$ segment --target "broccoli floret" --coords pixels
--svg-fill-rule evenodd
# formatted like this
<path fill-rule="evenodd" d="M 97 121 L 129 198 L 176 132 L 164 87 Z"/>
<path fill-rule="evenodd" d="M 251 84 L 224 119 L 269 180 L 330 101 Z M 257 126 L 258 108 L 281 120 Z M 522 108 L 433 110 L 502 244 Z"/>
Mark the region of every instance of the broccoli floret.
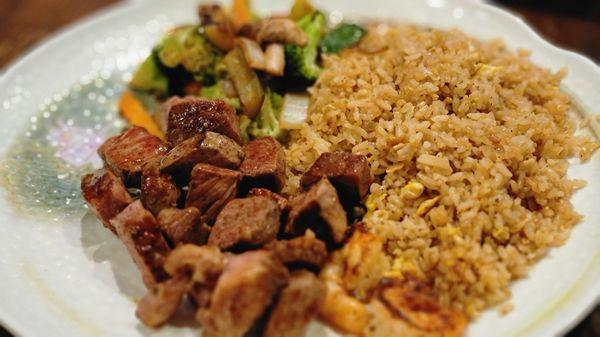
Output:
<path fill-rule="evenodd" d="M 313 15 L 308 15 L 304 17 L 297 22 L 298 26 L 306 32 L 308 37 L 308 43 L 303 47 L 292 45 L 286 45 L 285 50 L 287 68 L 291 71 L 292 75 L 302 78 L 312 82 L 316 80 L 320 73 L 321 69 L 317 63 L 318 59 L 318 47 L 326 24 L 325 16 L 318 12 Z"/>
<path fill-rule="evenodd" d="M 273 137 L 281 141 L 285 138 L 287 134 L 284 130 L 280 129 L 279 120 L 283 102 L 283 97 L 273 91 L 267 91 L 260 112 L 253 121 L 246 118 L 249 122 L 245 121 L 242 116 L 240 123 L 240 128 L 243 128 L 248 135 L 254 138 L 259 138 L 269 136 Z"/>
<path fill-rule="evenodd" d="M 162 71 L 155 51 L 153 51 L 140 65 L 133 75 L 130 85 L 133 89 L 135 89 L 153 93 L 159 96 L 167 96 L 169 89 L 169 81 L 167 77 Z"/>
<path fill-rule="evenodd" d="M 163 65 L 169 68 L 173 68 L 180 66 L 193 75 L 195 79 L 205 83 L 207 78 L 214 78 L 215 66 L 222 56 L 220 51 L 210 43 L 206 39 L 199 31 L 198 26 L 185 26 L 177 29 L 165 36 L 157 48 L 158 52 L 158 58 Z"/>
<path fill-rule="evenodd" d="M 223 90 L 220 81 L 211 86 L 203 86 L 200 92 L 200 96 L 205 98 L 212 99 L 222 99 L 233 107 L 237 110 L 241 109 L 240 101 L 238 98 L 234 98 L 228 97 Z"/>

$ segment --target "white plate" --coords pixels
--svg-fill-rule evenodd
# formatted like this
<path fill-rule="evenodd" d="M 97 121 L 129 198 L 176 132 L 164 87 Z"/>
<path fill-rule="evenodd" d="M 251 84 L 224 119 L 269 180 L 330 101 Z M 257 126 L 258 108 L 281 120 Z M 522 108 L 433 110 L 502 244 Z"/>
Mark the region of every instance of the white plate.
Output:
<path fill-rule="evenodd" d="M 133 1 L 112 7 L 66 29 L 12 66 L 0 79 L 0 154 L 2 168 L 0 175 L 0 238 L 0 321 L 12 331 L 22 336 L 125 336 L 158 335 L 196 336 L 198 331 L 183 324 L 153 332 L 140 325 L 134 316 L 135 299 L 143 295 L 144 291 L 134 266 L 122 245 L 91 216 L 85 213 L 78 192 L 78 175 L 98 164 L 94 152 L 95 145 L 122 124 L 115 115 L 115 101 L 123 87 L 122 81 L 160 36 L 163 29 L 170 24 L 194 20 L 197 0 L 171 1 Z M 491 309 L 469 326 L 468 336 L 548 336 L 560 334 L 577 322 L 597 301 L 600 291 L 600 178 L 600 159 L 597 155 L 584 165 L 574 163 L 569 172 L 571 176 L 588 180 L 589 185 L 574 196 L 573 202 L 585 218 L 574 230 L 566 245 L 553 251 L 534 268 L 530 276 L 514 285 L 512 302 L 516 309 L 503 318 Z M 390 0 L 356 1 L 314 1 L 322 8 L 329 11 L 337 10 L 351 17 L 365 16 L 406 21 L 441 28 L 458 28 L 481 39 L 502 37 L 511 48 L 523 47 L 533 51 L 532 59 L 535 63 L 555 70 L 567 66 L 570 73 L 562 84 L 585 111 L 596 115 L 600 106 L 600 69 L 590 61 L 576 54 L 559 49 L 544 41 L 519 19 L 499 9 L 472 1 L 431 0 L 427 1 Z M 259 12 L 282 11 L 289 7 L 289 1 L 255 1 Z M 81 86 L 78 92 L 67 92 L 77 83 L 99 77 L 106 79 Z M 325 335 L 324 329 L 314 328 L 309 336 Z"/>

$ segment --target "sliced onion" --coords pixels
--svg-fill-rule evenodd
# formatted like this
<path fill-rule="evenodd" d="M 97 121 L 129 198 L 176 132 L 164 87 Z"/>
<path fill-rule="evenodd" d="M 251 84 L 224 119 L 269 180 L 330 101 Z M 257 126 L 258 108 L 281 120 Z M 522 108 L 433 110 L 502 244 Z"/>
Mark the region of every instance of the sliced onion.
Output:
<path fill-rule="evenodd" d="M 263 103 L 264 96 L 264 92 L 259 79 L 255 71 L 250 68 L 247 62 L 243 52 L 240 47 L 236 47 L 223 58 L 223 63 L 224 63 L 228 73 L 242 104 L 243 113 L 250 118 L 254 118 L 260 110 Z"/>
<path fill-rule="evenodd" d="M 280 127 L 283 129 L 298 129 L 306 122 L 308 113 L 309 97 L 307 94 L 288 93 L 284 97 L 283 105 L 281 114 L 280 119 Z"/>
<path fill-rule="evenodd" d="M 244 54 L 246 61 L 251 68 L 259 70 L 265 70 L 265 56 L 260 45 L 255 41 L 244 37 L 240 37 L 235 41 L 241 48 Z"/>
<path fill-rule="evenodd" d="M 271 44 L 267 46 L 264 54 L 265 56 L 265 72 L 275 76 L 284 76 L 285 60 L 285 55 L 284 46 L 281 44 Z"/>

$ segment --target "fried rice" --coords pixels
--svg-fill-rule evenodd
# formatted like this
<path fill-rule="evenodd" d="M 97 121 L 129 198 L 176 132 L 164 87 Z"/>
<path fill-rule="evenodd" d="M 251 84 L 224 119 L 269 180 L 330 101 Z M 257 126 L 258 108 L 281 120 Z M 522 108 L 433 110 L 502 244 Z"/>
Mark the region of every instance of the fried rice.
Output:
<path fill-rule="evenodd" d="M 381 271 L 378 277 L 404 277 L 412 275 L 431 283 L 443 304 L 450 305 L 472 317 L 485 308 L 506 300 L 510 295 L 510 282 L 527 274 L 532 265 L 547 253 L 548 249 L 563 244 L 572 228 L 581 218 L 569 200 L 575 190 L 584 186 L 585 182 L 567 179 L 568 159 L 577 155 L 585 161 L 599 145 L 597 141 L 573 135 L 577 126 L 569 114 L 569 96 L 560 90 L 560 82 L 566 71 L 552 72 L 534 65 L 522 49 L 512 53 L 499 41 L 479 42 L 456 30 L 444 31 L 407 26 L 382 25 L 373 25 L 359 46 L 325 59 L 325 69 L 312 89 L 307 122 L 300 129 L 292 131 L 286 150 L 287 163 L 289 167 L 287 193 L 297 190 L 300 175 L 324 152 L 342 150 L 367 156 L 376 182 L 371 185 L 364 219 L 370 232 L 383 241 L 384 258 L 375 260 L 375 266 Z"/>

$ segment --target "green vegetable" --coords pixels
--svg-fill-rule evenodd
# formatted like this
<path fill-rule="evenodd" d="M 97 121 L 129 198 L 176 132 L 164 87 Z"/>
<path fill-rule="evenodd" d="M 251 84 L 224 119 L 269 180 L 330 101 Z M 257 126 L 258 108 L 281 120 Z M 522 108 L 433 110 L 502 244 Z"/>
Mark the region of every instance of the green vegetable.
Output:
<path fill-rule="evenodd" d="M 193 75 L 196 80 L 203 82 L 208 78 L 214 78 L 215 66 L 221 58 L 221 52 L 214 46 L 202 35 L 201 35 L 197 26 L 185 26 L 177 29 L 165 36 L 157 48 L 159 61 L 166 67 L 173 68 L 180 66 Z"/>
<path fill-rule="evenodd" d="M 265 93 L 265 97 L 263 104 L 259 113 L 253 121 L 247 118 L 242 117 L 240 120 L 240 127 L 242 130 L 242 134 L 246 134 L 248 137 L 259 138 L 269 136 L 273 137 L 279 140 L 283 140 L 287 134 L 285 130 L 280 129 L 279 120 L 281 112 L 283 100 L 282 96 L 269 90 Z"/>
<path fill-rule="evenodd" d="M 166 96 L 169 90 L 168 79 L 161 69 L 155 52 L 153 51 L 140 65 L 133 75 L 130 84 L 131 88 L 153 93 L 159 96 Z"/>
<path fill-rule="evenodd" d="M 308 37 L 308 43 L 303 47 L 288 45 L 285 46 L 286 62 L 287 67 L 286 74 L 290 71 L 293 76 L 303 78 L 309 81 L 315 81 L 320 73 L 321 69 L 317 63 L 318 59 L 318 48 L 326 22 L 325 17 L 321 12 L 316 14 L 306 16 L 297 22 L 298 26 L 306 32 Z"/>
<path fill-rule="evenodd" d="M 250 136 L 248 132 L 248 130 L 251 124 L 252 124 L 252 120 L 248 117 L 245 115 L 240 115 L 240 130 L 241 138 L 243 139 L 244 143 L 248 143 L 250 140 Z"/>
<path fill-rule="evenodd" d="M 336 53 L 344 49 L 352 46 L 359 42 L 362 37 L 367 33 L 360 25 L 343 23 L 335 29 L 328 33 L 321 41 L 320 46 L 323 53 Z"/>
<path fill-rule="evenodd" d="M 220 81 L 211 86 L 203 86 L 200 92 L 200 96 L 205 98 L 212 99 L 221 99 L 223 100 L 232 106 L 237 110 L 240 110 L 241 108 L 240 102 L 238 98 L 232 98 L 227 96 L 224 91 L 222 87 Z"/>

